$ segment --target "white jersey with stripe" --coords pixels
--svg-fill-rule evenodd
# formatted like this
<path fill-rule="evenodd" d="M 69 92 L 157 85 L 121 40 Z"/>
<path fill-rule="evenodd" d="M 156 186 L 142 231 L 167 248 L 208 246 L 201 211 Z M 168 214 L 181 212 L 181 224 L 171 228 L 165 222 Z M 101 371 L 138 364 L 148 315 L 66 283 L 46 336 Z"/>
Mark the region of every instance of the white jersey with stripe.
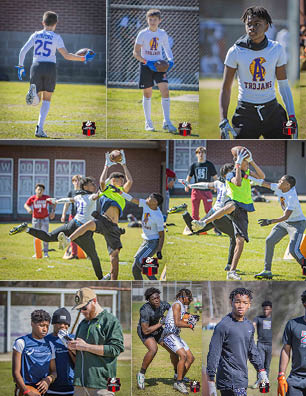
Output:
<path fill-rule="evenodd" d="M 77 210 L 77 212 L 74 218 L 78 221 L 83 224 L 87 222 L 88 221 L 93 220 L 93 218 L 91 214 L 95 209 L 96 211 L 96 200 L 92 199 L 94 195 L 95 194 L 78 194 L 73 198 L 75 202 Z"/>
<path fill-rule="evenodd" d="M 268 40 L 268 45 L 264 49 L 256 51 L 234 44 L 228 51 L 224 64 L 231 68 L 237 69 L 239 90 L 238 100 L 256 104 L 263 104 L 273 100 L 276 98 L 275 90 L 276 68 L 285 65 L 287 62 L 285 51 L 281 44 L 275 41 Z"/>
<path fill-rule="evenodd" d="M 168 60 L 173 60 L 173 55 L 170 47 L 167 33 L 162 29 L 157 29 L 157 31 L 152 31 L 148 28 L 147 28 L 140 31 L 137 36 L 136 40 L 136 44 L 141 45 L 141 55 L 145 60 L 150 61 L 155 61 L 163 59 L 162 51 L 163 49 Z"/>
<path fill-rule="evenodd" d="M 292 210 L 292 212 L 288 219 L 285 221 L 288 222 L 302 221 L 306 220 L 306 219 L 302 211 L 302 210 L 295 187 L 293 187 L 287 192 L 283 192 L 278 188 L 277 183 L 271 183 L 271 188 L 278 197 L 278 199 L 283 210 Z"/>
<path fill-rule="evenodd" d="M 226 193 L 227 189 L 226 187 L 226 183 L 221 182 L 220 180 L 217 180 L 213 182 L 215 189 L 216 187 L 217 193 L 217 197 L 215 203 L 213 207 L 214 211 L 216 211 L 224 207 L 224 204 L 227 197 Z"/>
<path fill-rule="evenodd" d="M 60 35 L 52 31 L 48 30 L 41 30 L 33 33 L 25 44 L 22 48 L 19 55 L 19 65 L 23 65 L 25 56 L 30 49 L 34 46 L 33 53 L 33 62 L 49 62 L 56 63 L 56 50 L 59 48 L 65 48 L 64 43 Z"/>
<path fill-rule="evenodd" d="M 173 311 L 173 307 L 175 304 L 179 304 L 181 308 L 181 320 L 186 312 L 187 312 L 184 305 L 178 300 L 172 304 L 172 305 L 168 311 L 168 313 L 165 320 L 165 325 L 163 335 L 165 337 L 170 334 L 175 334 L 173 335 L 179 336 L 181 329 L 175 325 Z"/>

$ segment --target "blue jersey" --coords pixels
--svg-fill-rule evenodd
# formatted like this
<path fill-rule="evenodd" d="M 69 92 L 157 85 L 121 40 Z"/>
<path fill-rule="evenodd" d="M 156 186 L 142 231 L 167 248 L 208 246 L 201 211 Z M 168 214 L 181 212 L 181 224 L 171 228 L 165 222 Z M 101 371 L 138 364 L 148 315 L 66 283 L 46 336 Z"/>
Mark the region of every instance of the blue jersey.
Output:
<path fill-rule="evenodd" d="M 45 340 L 51 341 L 55 347 L 55 359 L 56 365 L 57 377 L 55 381 L 50 386 L 46 394 L 52 395 L 52 393 L 69 395 L 73 395 L 74 391 L 73 383 L 74 377 L 74 366 L 72 361 L 69 355 L 68 350 L 63 344 L 60 339 L 52 334 L 50 334 L 45 337 Z M 72 338 L 75 337 L 72 335 L 68 335 Z"/>
<path fill-rule="evenodd" d="M 52 358 L 52 348 L 50 342 L 44 338 L 45 339 L 40 340 L 34 339 L 31 334 L 29 334 L 18 338 L 15 342 L 15 345 L 18 340 L 23 340 L 24 344 L 24 347 L 21 353 L 21 374 L 24 381 L 26 385 L 34 386 L 38 382 L 49 375 L 50 362 Z M 17 351 L 19 349 L 15 348 Z"/>

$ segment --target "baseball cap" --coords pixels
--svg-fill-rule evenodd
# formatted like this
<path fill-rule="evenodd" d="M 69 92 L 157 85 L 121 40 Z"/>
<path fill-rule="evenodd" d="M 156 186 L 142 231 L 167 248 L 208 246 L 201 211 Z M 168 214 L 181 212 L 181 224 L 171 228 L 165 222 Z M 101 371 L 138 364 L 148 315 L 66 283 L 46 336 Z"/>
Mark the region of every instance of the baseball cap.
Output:
<path fill-rule="evenodd" d="M 71 321 L 71 316 L 67 309 L 63 307 L 64 308 L 60 308 L 55 311 L 52 316 L 52 324 L 60 323 L 64 323 L 69 325 L 70 327 Z"/>
<path fill-rule="evenodd" d="M 78 290 L 75 296 L 75 304 L 73 308 L 74 309 L 79 309 L 83 307 L 90 301 L 95 298 L 96 298 L 96 294 L 95 293 L 92 289 L 85 287 Z"/>

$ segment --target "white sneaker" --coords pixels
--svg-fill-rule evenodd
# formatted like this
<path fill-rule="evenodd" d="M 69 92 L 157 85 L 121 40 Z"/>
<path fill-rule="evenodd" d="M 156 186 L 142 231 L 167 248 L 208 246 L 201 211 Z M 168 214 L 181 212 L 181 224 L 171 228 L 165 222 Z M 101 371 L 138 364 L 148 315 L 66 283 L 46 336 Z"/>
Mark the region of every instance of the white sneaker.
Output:
<path fill-rule="evenodd" d="M 66 236 L 63 232 L 60 232 L 57 239 L 58 239 L 59 245 L 59 249 L 64 250 L 70 243 L 71 242 L 69 238 L 67 237 Z"/>
<path fill-rule="evenodd" d="M 139 372 L 137 374 L 137 384 L 139 389 L 145 389 L 145 375 Z"/>
<path fill-rule="evenodd" d="M 192 220 L 192 224 L 194 231 L 198 231 L 202 229 L 206 226 L 205 220 L 201 221 L 202 220 Z"/>
<path fill-rule="evenodd" d="M 241 280 L 241 277 L 235 272 L 237 271 L 228 271 L 227 276 L 228 281 L 229 279 L 232 280 Z"/>
<path fill-rule="evenodd" d="M 150 120 L 151 121 L 146 121 L 145 126 L 145 130 L 148 131 L 155 131 L 152 121 Z"/>
<path fill-rule="evenodd" d="M 172 133 L 172 132 L 176 132 L 177 130 L 177 128 L 170 122 L 172 121 L 165 121 L 164 119 L 163 124 L 163 129 L 166 130 L 167 130 Z"/>
<path fill-rule="evenodd" d="M 188 395 L 189 393 L 184 383 L 182 382 L 174 382 L 173 388 L 183 394 L 187 394 Z"/>
<path fill-rule="evenodd" d="M 32 258 L 36 258 L 36 254 L 35 253 L 32 257 Z"/>
<path fill-rule="evenodd" d="M 26 103 L 29 105 L 37 105 L 39 102 L 39 98 L 36 91 L 36 86 L 35 84 L 31 84 L 28 92 L 26 96 Z"/>
<path fill-rule="evenodd" d="M 37 124 L 35 134 L 36 138 L 37 137 L 47 138 L 48 137 L 46 133 L 44 132 L 42 128 L 40 128 Z"/>
<path fill-rule="evenodd" d="M 105 275 L 102 279 L 103 280 L 111 280 L 111 274 L 109 273 Z"/>
<path fill-rule="evenodd" d="M 190 383 L 191 382 L 190 378 L 186 377 L 184 377 L 183 380 L 184 383 Z M 174 381 L 177 381 L 177 375 L 175 372 L 174 377 Z"/>

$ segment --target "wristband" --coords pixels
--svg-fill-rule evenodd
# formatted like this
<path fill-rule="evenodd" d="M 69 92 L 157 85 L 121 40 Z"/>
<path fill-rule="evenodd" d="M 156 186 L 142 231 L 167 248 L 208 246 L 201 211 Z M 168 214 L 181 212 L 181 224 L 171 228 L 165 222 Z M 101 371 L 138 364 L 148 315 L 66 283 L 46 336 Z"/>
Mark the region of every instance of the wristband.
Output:
<path fill-rule="evenodd" d="M 27 390 L 23 392 L 23 395 L 30 393 L 30 389 L 27 389 Z"/>
<path fill-rule="evenodd" d="M 286 375 L 285 374 L 284 372 L 280 372 L 279 371 L 278 376 L 282 375 Z"/>

